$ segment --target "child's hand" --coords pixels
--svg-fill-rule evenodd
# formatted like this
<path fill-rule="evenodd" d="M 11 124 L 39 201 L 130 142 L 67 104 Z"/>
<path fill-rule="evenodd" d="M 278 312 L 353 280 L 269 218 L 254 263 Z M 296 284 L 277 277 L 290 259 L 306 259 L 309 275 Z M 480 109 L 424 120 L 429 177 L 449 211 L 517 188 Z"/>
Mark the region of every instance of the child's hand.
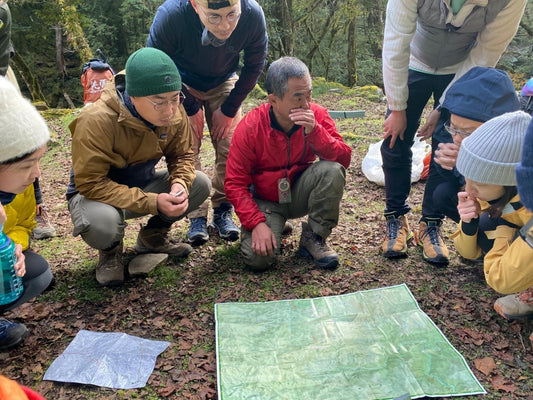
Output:
<path fill-rule="evenodd" d="M 458 192 L 458 205 L 457 207 L 461 220 L 466 223 L 470 223 L 472 219 L 479 218 L 481 211 L 480 205 L 475 197 L 471 196 L 466 192 Z"/>
<path fill-rule="evenodd" d="M 17 258 L 17 261 L 14 267 L 16 272 L 16 276 L 22 277 L 24 276 L 26 272 L 25 265 L 25 257 L 22 251 L 22 247 L 20 244 L 16 244 L 15 247 L 15 254 Z"/>

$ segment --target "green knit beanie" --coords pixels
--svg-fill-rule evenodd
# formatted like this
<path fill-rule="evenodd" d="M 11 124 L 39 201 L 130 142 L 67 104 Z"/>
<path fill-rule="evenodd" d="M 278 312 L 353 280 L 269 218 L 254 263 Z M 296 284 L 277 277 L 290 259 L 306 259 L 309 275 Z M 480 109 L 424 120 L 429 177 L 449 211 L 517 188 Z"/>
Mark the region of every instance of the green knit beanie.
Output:
<path fill-rule="evenodd" d="M 135 97 L 141 97 L 181 90 L 182 86 L 180 74 L 176 66 L 170 57 L 162 51 L 154 48 L 146 47 L 138 50 L 131 55 L 128 59 L 125 66 L 126 74 L 126 90 L 129 95 Z"/>

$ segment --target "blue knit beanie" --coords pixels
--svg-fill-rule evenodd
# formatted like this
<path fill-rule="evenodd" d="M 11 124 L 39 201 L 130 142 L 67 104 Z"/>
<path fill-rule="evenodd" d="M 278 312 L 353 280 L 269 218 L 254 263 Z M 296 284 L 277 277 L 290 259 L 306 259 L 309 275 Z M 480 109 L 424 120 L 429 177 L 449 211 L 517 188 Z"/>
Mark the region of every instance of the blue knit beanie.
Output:
<path fill-rule="evenodd" d="M 533 211 L 533 120 L 529 125 L 524 139 L 522 157 L 520 162 L 516 168 L 516 176 L 518 191 L 522 203 L 528 210 Z"/>
<path fill-rule="evenodd" d="M 520 105 L 516 91 L 510 78 L 506 72 L 496 68 L 480 67 L 473 67 L 452 84 L 446 93 L 442 108 L 448 109 L 450 113 L 457 115 L 464 118 L 481 122 L 485 122 L 495 117 L 508 112 L 516 111 L 520 109 Z"/>
<path fill-rule="evenodd" d="M 182 86 L 180 74 L 175 64 L 167 54 L 160 50 L 148 47 L 139 49 L 128 58 L 125 68 L 126 72 L 126 90 L 129 95 L 135 97 L 142 97 L 181 90 Z"/>

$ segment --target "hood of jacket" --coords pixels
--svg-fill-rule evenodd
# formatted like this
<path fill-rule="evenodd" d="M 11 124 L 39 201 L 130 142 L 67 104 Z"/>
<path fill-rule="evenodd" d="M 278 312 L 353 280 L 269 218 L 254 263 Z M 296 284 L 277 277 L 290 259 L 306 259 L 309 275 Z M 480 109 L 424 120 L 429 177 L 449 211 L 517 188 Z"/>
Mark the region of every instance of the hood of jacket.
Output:
<path fill-rule="evenodd" d="M 452 114 L 465 118 L 485 123 L 490 119 L 508 112 L 512 112 L 520 109 L 520 105 L 516 91 L 510 78 L 506 72 L 496 68 L 480 67 L 473 67 L 462 76 L 449 88 L 441 108 L 448 110 Z"/>

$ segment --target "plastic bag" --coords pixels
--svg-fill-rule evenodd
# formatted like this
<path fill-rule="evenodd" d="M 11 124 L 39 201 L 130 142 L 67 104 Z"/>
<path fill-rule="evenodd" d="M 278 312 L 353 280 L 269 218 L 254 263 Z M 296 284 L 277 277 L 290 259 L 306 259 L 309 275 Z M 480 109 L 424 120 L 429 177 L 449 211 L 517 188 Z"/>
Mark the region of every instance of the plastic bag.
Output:
<path fill-rule="evenodd" d="M 383 142 L 383 139 L 381 141 L 370 145 L 369 149 L 362 162 L 362 171 L 368 180 L 381 186 L 385 185 L 384 173 L 382 167 L 382 161 L 380 149 Z M 423 140 L 415 140 L 411 149 L 413 154 L 412 159 L 411 184 L 412 183 L 419 181 L 424 167 L 424 159 L 431 150 L 431 146 Z"/>

